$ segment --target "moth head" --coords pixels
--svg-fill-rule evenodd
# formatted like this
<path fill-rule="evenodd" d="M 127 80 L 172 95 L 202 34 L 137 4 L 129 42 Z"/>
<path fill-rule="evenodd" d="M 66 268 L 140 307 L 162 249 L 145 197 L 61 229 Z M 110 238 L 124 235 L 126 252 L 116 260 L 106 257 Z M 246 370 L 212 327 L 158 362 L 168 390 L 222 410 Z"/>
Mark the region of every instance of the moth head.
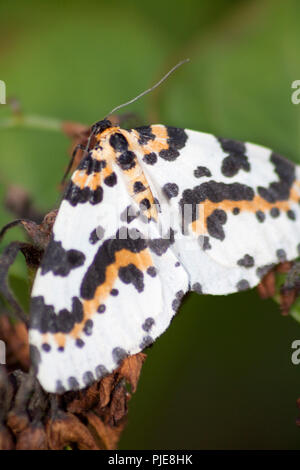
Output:
<path fill-rule="evenodd" d="M 106 130 L 107 129 L 112 127 L 112 123 L 107 119 L 103 119 L 103 120 L 97 122 L 91 127 L 92 135 L 96 135 L 100 134 Z"/>

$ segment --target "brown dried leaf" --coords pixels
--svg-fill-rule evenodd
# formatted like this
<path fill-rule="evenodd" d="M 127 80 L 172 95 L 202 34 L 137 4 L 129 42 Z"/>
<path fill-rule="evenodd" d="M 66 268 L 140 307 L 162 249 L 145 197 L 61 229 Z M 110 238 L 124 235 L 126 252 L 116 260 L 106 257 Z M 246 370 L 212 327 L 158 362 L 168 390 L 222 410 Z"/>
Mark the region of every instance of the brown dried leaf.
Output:
<path fill-rule="evenodd" d="M 7 351 L 7 357 L 12 359 L 14 364 L 15 368 L 21 368 L 28 371 L 30 362 L 29 354 L 29 350 L 28 335 L 26 326 L 21 322 L 17 322 L 16 324 L 12 324 L 9 319 L 9 317 L 5 315 L 0 315 L 0 339 L 4 341 L 6 345 Z M 7 362 L 10 364 L 10 361 Z"/>
<path fill-rule="evenodd" d="M 135 393 L 137 388 L 142 366 L 146 359 L 147 355 L 143 353 L 139 353 L 134 355 L 130 356 L 123 360 L 122 364 L 118 370 L 120 376 L 126 379 L 131 386 L 132 392 Z"/>
<path fill-rule="evenodd" d="M 258 292 L 261 298 L 266 299 L 274 296 L 276 291 L 276 281 L 275 274 L 273 270 L 272 270 L 266 274 L 263 278 L 258 286 L 257 285 Z"/>
<path fill-rule="evenodd" d="M 94 408 L 98 404 L 99 400 L 99 383 L 96 382 L 87 389 L 80 391 L 75 394 L 75 398 L 69 401 L 67 397 L 68 404 L 67 402 L 67 410 L 72 413 L 76 413 L 80 414 L 84 411 Z"/>
<path fill-rule="evenodd" d="M 39 386 L 35 378 L 31 373 L 27 374 L 20 371 L 16 378 L 18 383 L 18 387 L 15 396 L 14 400 L 13 407 L 10 411 L 7 416 L 7 423 L 10 428 L 13 432 L 16 435 L 23 431 L 30 423 L 29 409 L 31 400 L 35 397 L 36 390 L 35 390 L 37 386 L 39 390 Z"/>
<path fill-rule="evenodd" d="M 56 412 L 56 416 L 49 420 L 46 427 L 46 431 L 47 435 L 49 448 L 53 450 L 59 450 L 63 449 L 67 446 L 76 444 L 80 450 L 99 450 L 92 435 L 88 429 L 77 417 L 70 413 L 65 413 L 60 410 Z"/>
<path fill-rule="evenodd" d="M 99 397 L 100 399 L 99 404 L 101 408 L 107 406 L 110 401 L 111 397 L 111 396 L 115 382 L 115 374 L 113 373 L 103 378 L 100 382 L 100 392 Z"/>
<path fill-rule="evenodd" d="M 119 421 L 126 417 L 128 411 L 127 404 L 130 396 L 127 392 L 125 382 L 121 381 L 123 382 L 118 383 L 113 392 L 111 400 L 109 407 L 109 411 L 107 415 L 108 423 L 112 426 L 116 425 Z"/>
<path fill-rule="evenodd" d="M 13 436 L 10 430 L 5 426 L 1 424 L 0 425 L 0 450 L 13 450 L 15 446 L 14 443 Z"/>
<path fill-rule="evenodd" d="M 34 222 L 26 220 L 22 220 L 21 223 L 30 237 L 33 241 L 35 246 L 36 247 L 42 250 L 46 248 L 49 242 L 52 231 L 53 225 L 55 221 L 57 214 L 58 210 L 55 210 L 48 213 L 44 218 L 40 225 Z"/>
<path fill-rule="evenodd" d="M 47 440 L 47 436 L 44 427 L 41 423 L 32 423 L 20 433 L 17 439 L 16 450 L 48 450 Z"/>
<path fill-rule="evenodd" d="M 284 263 L 280 263 L 276 268 L 276 271 L 284 274 L 290 272 L 290 271 L 292 267 L 292 262 L 282 262 Z"/>
<path fill-rule="evenodd" d="M 91 411 L 85 414 L 87 418 L 89 423 L 95 431 L 99 439 L 101 440 L 102 444 L 101 448 L 108 450 L 112 450 L 116 449 L 122 432 L 126 424 L 126 420 L 118 424 L 117 426 L 111 427 L 105 424 L 98 415 Z"/>
<path fill-rule="evenodd" d="M 28 414 L 24 412 L 18 413 L 20 412 L 10 411 L 7 416 L 7 424 L 14 434 L 16 435 L 20 433 L 24 430 L 26 429 L 29 424 L 29 419 Z"/>

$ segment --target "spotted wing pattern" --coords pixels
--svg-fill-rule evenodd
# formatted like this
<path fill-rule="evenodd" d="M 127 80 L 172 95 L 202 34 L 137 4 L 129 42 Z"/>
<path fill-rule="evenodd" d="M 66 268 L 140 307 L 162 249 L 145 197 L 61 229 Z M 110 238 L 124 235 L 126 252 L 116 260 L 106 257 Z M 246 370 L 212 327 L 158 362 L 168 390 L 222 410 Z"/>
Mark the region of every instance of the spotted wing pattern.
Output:
<path fill-rule="evenodd" d="M 152 196 L 142 171 L 131 150 L 121 148 L 120 135 L 113 131 L 101 137 L 98 145 L 81 163 L 72 178 L 59 210 L 53 231 L 53 236 L 48 246 L 37 274 L 32 293 L 30 336 L 32 358 L 40 382 L 47 391 L 59 393 L 84 387 L 115 369 L 126 356 L 140 351 L 147 347 L 166 329 L 179 306 L 181 298 L 188 289 L 188 276 L 170 248 L 174 238 L 163 238 L 157 227 L 155 205 L 151 204 Z M 145 188 L 134 184 L 134 180 L 144 183 Z"/>
<path fill-rule="evenodd" d="M 152 192 L 159 201 L 162 210 L 161 218 L 178 234 L 172 248 L 188 273 L 191 289 L 209 294 L 227 294 L 252 287 L 258 284 L 263 276 L 276 264 L 283 261 L 295 259 L 299 255 L 300 243 L 300 168 L 278 154 L 262 146 L 215 137 L 210 134 L 161 126 L 151 126 L 148 135 L 152 133 L 161 135 L 159 140 L 162 150 L 156 149 L 157 143 L 154 143 L 151 159 L 145 158 L 143 150 L 137 155 L 151 188 Z M 148 151 L 151 151 L 151 141 L 148 141 Z M 168 151 L 163 147 L 169 143 Z M 166 137 L 161 136 L 165 131 Z"/>
<path fill-rule="evenodd" d="M 30 340 L 33 360 L 39 380 L 47 391 L 59 393 L 84 387 L 114 370 L 126 356 L 143 350 L 165 331 L 179 307 L 183 295 L 189 290 L 209 294 L 227 294 L 255 286 L 275 263 L 296 258 L 299 254 L 300 230 L 300 168 L 265 147 L 218 138 L 208 134 L 159 125 L 155 125 L 129 130 L 113 127 L 108 120 L 99 123 L 95 146 L 82 161 L 72 177 L 59 210 L 50 241 L 37 274 L 32 294 Z"/>

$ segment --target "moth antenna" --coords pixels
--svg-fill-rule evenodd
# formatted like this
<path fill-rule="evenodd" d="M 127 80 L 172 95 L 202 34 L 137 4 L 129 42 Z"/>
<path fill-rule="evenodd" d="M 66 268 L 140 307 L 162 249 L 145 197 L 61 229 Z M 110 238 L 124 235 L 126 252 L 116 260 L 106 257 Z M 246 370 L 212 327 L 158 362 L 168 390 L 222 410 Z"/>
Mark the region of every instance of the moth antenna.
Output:
<path fill-rule="evenodd" d="M 109 114 L 107 115 L 105 119 L 112 114 L 118 110 L 128 105 L 133 103 L 142 97 L 151 92 L 159 86 L 177 69 L 184 64 L 190 61 L 189 57 L 188 59 L 183 60 L 178 63 L 172 68 L 154 85 L 150 88 L 144 91 L 138 95 L 134 98 L 118 106 L 111 110 Z"/>
<path fill-rule="evenodd" d="M 112 109 L 108 115 L 103 119 L 105 120 L 109 116 L 118 110 L 128 105 L 133 103 L 142 97 L 149 93 L 155 89 L 159 86 L 176 70 L 181 66 L 191 60 L 188 58 L 179 62 L 173 67 L 154 85 L 150 88 L 144 91 L 132 99 Z M 97 128 L 92 125 L 92 129 L 87 141 L 87 143 L 83 151 L 84 151 L 83 156 L 85 156 L 88 152 L 90 144 L 92 138 L 97 132 Z M 69 165 L 68 170 L 64 176 L 63 181 L 65 180 L 67 172 L 70 170 L 71 165 L 73 161 L 73 157 Z"/>

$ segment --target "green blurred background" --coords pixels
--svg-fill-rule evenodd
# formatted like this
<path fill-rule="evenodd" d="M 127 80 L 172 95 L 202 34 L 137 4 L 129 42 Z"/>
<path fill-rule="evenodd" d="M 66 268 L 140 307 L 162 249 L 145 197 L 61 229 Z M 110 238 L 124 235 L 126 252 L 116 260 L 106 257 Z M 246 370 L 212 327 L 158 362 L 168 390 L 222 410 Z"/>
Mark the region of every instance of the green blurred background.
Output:
<path fill-rule="evenodd" d="M 296 1 L 259 0 L 255 1 L 197 0 L 109 1 L 64 2 L 55 0 L 51 2 L 19 1 L 0 3 L 0 79 L 6 82 L 8 96 L 19 99 L 24 115 L 35 115 L 90 124 L 100 119 L 114 107 L 149 87 L 180 59 L 190 57 L 191 62 L 180 69 L 156 91 L 127 109 L 140 115 L 140 124 L 161 123 L 214 133 L 222 136 L 264 144 L 300 163 L 300 107 L 291 103 L 291 82 L 300 78 L 300 32 L 299 25 L 300 3 Z M 300 449 L 300 432 L 295 423 L 298 413 L 295 400 L 300 396 L 300 368 L 291 364 L 291 342 L 300 338 L 299 325 L 290 317 L 282 317 L 274 301 L 263 301 L 253 291 L 224 297 L 190 295 L 169 329 L 149 351 L 137 392 L 130 402 L 129 424 L 120 442 L 120 449 L 241 449 Z M 59 195 L 57 187 L 69 158 L 67 152 L 70 142 L 60 132 L 18 127 L 5 128 L 6 118 L 12 115 L 8 105 L 0 105 L 0 197 L 2 201 L 8 184 L 21 185 L 31 193 L 38 207 L 45 212 L 56 206 Z M 25 264 L 20 255 L 10 273 L 19 296 L 26 297 L 27 277 Z M 10 240 L 24 237 L 20 229 L 13 229 L 1 244 L 1 250 Z M 13 219 L 0 205 L 0 226 Z"/>

